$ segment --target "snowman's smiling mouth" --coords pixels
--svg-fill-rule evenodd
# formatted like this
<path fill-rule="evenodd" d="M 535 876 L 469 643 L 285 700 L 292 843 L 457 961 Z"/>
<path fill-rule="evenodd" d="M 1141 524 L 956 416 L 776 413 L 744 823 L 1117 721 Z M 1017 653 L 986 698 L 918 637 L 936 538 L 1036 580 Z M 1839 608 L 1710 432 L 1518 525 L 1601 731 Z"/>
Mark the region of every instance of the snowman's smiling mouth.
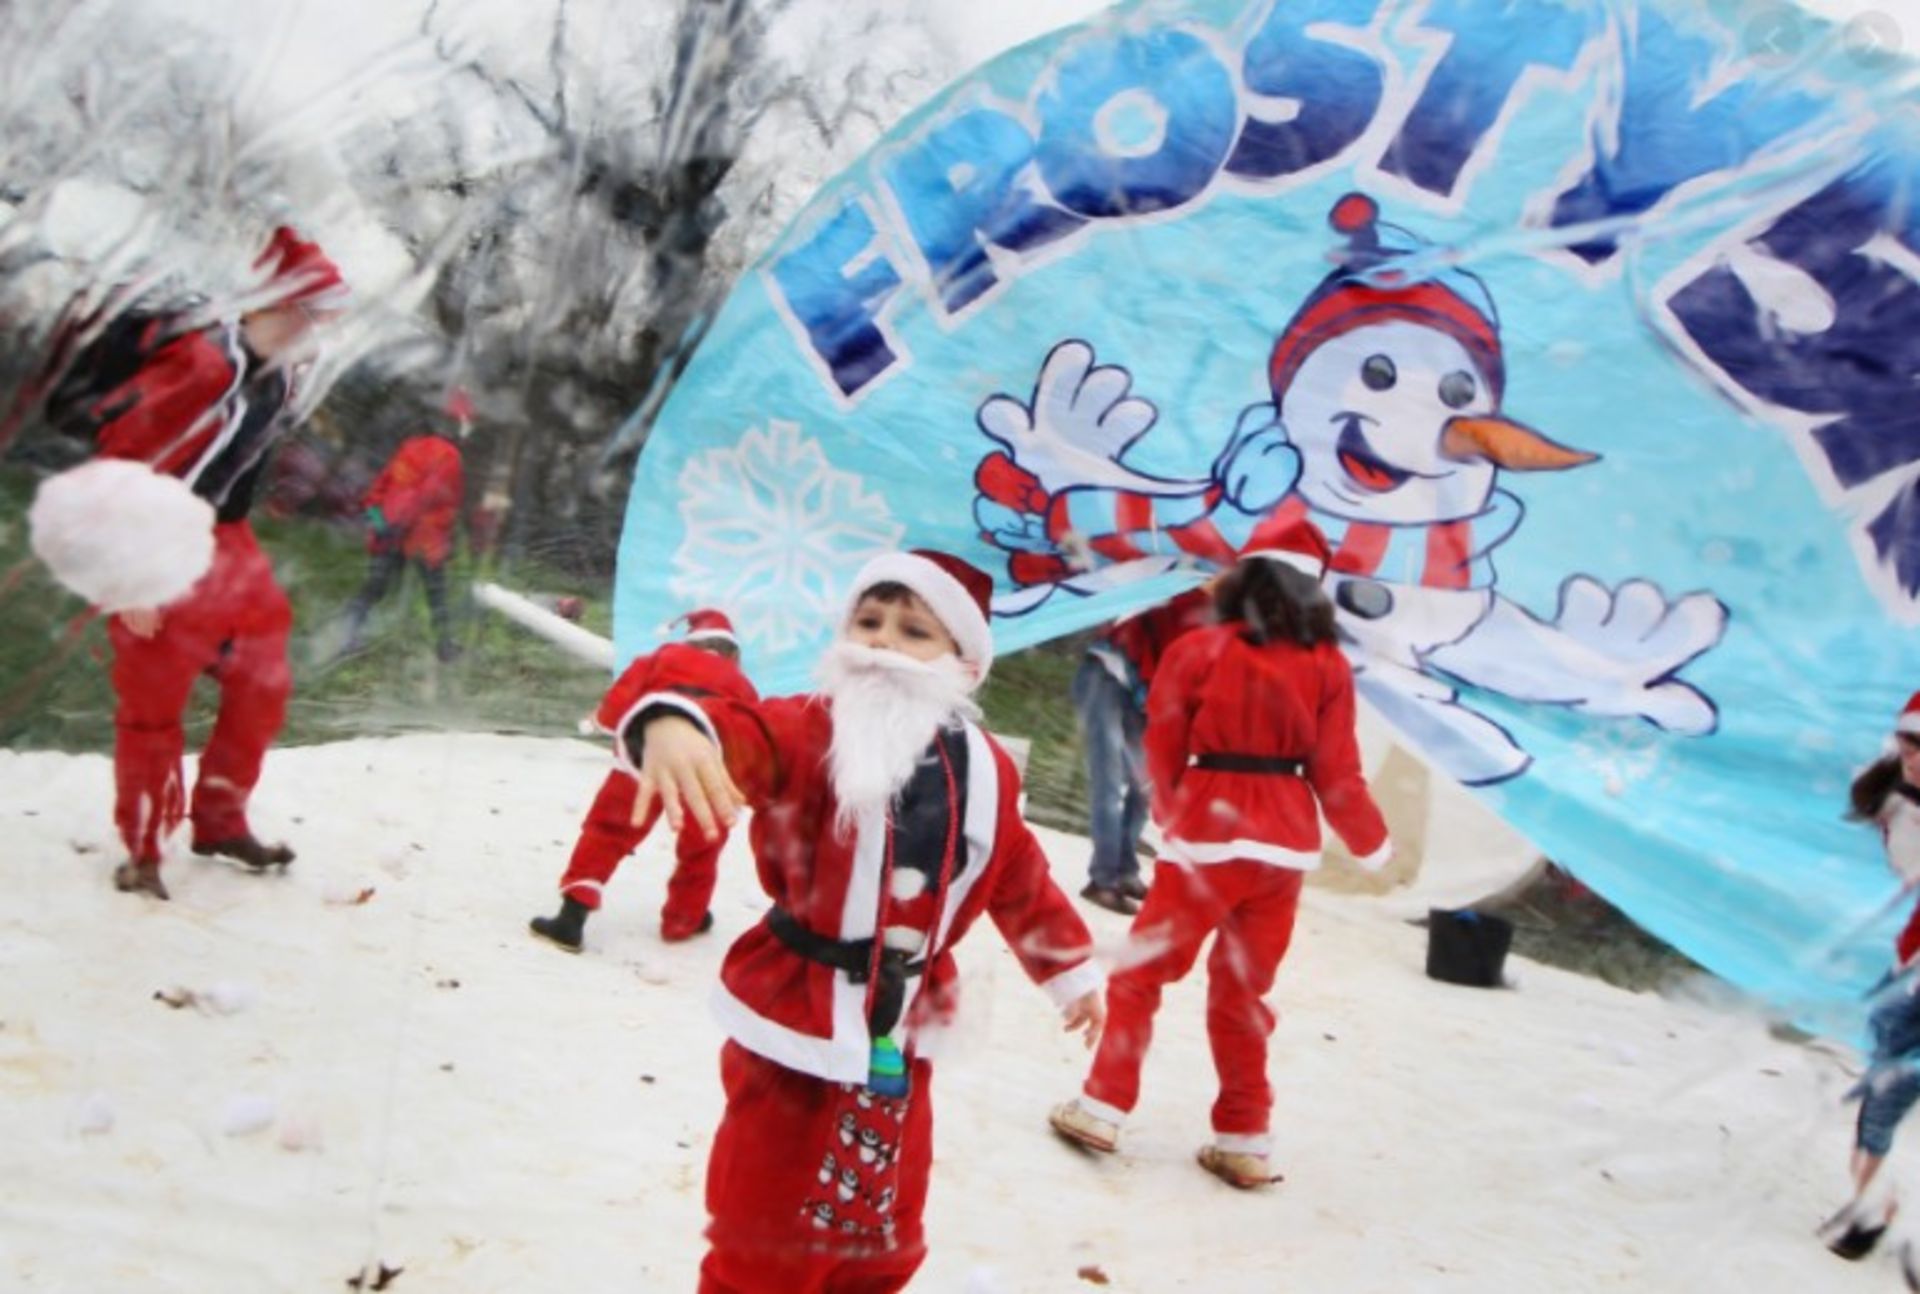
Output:
<path fill-rule="evenodd" d="M 1373 421 L 1360 414 L 1347 412 L 1335 415 L 1334 421 L 1343 424 L 1335 448 L 1339 463 L 1350 479 L 1363 489 L 1373 493 L 1390 492 L 1420 474 L 1394 465 L 1379 457 L 1372 448 L 1361 428 L 1362 421 Z"/>

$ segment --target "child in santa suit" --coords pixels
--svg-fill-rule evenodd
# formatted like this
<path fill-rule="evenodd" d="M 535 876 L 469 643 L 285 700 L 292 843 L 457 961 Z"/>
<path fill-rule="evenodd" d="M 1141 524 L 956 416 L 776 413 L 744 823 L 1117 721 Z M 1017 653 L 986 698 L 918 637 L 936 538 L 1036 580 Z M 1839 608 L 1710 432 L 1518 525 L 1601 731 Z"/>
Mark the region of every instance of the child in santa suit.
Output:
<path fill-rule="evenodd" d="M 727 1105 L 710 1154 L 707 1183 L 710 1249 L 700 1269 L 703 1294 L 797 1294 L 825 1290 L 897 1291 L 924 1260 L 923 1220 L 931 1156 L 932 1069 L 921 1045 L 955 1008 L 954 947 L 982 914 L 991 918 L 1027 973 L 1065 1014 L 1066 1026 L 1096 1038 L 1104 1015 L 1088 930 L 1051 877 L 1041 848 L 1018 814 L 1019 778 L 1008 754 L 979 727 L 971 696 L 990 667 L 989 576 L 949 555 L 918 550 L 878 556 L 857 575 L 845 619 L 822 664 L 820 693 L 745 704 L 667 669 L 621 731 L 642 767 L 641 812 L 659 795 L 674 828 L 710 832 L 749 804 L 755 865 L 774 907 L 727 952 L 714 1005 L 728 1037 L 720 1062 Z"/>
<path fill-rule="evenodd" d="M 1149 695 L 1145 744 L 1154 818 L 1165 840 L 1149 893 L 1131 928 L 1130 941 L 1145 957 L 1113 976 L 1108 988 L 1108 1026 L 1079 1098 L 1055 1108 L 1050 1119 L 1056 1133 L 1087 1148 L 1110 1153 L 1139 1094 L 1140 1074 L 1165 985 L 1185 977 L 1211 933 L 1207 1025 L 1220 1086 L 1212 1114 L 1215 1139 L 1198 1153 L 1201 1166 L 1240 1188 L 1271 1182 L 1268 1135 L 1273 1096 L 1265 1070 L 1274 1014 L 1263 1002 L 1290 941 L 1304 874 L 1318 864 L 1321 814 L 1366 867 L 1378 868 L 1390 854 L 1385 824 L 1362 776 L 1357 749 L 1352 675 L 1335 639 L 1332 607 L 1319 588 L 1330 556 L 1325 538 L 1309 523 L 1287 518 L 1256 534 L 1247 554 L 1221 579 L 1215 594 L 1219 624 L 1192 631 L 1168 649 Z"/>
<path fill-rule="evenodd" d="M 118 888 L 167 899 L 159 871 L 164 841 L 183 816 L 190 816 L 194 853 L 229 857 L 256 871 L 292 861 L 292 849 L 255 838 L 245 811 L 268 747 L 283 722 L 291 680 L 286 651 L 292 612 L 247 517 L 275 442 L 288 430 L 294 371 L 312 354 L 312 326 L 344 308 L 346 292 L 340 273 L 319 247 L 281 226 L 255 265 L 267 275 L 262 302 L 235 321 L 182 329 L 172 320 L 155 320 L 136 341 L 137 363 L 125 379 L 81 397 L 83 419 L 94 438 L 95 458 L 142 462 L 211 505 L 212 563 L 185 595 L 155 607 L 122 601 L 108 621 L 115 694 L 115 820 L 129 856 L 113 877 Z M 118 511 L 111 493 L 95 501 L 71 492 L 64 496 L 81 516 L 35 502 L 35 530 L 86 535 L 108 562 L 130 561 L 164 542 Z M 188 807 L 182 787 L 183 719 L 194 682 L 204 673 L 220 685 L 219 708 Z"/>
<path fill-rule="evenodd" d="M 1866 1072 L 1854 1093 L 1861 1101 L 1850 1165 L 1855 1188 L 1853 1197 L 1822 1229 L 1833 1252 L 1849 1259 L 1864 1258 L 1881 1239 L 1896 1209 L 1891 1194 L 1875 1203 L 1869 1196 L 1898 1127 L 1920 1097 L 1920 979 L 1912 971 L 1920 955 L 1920 905 L 1916 907 L 1896 941 L 1895 964 L 1875 992 L 1868 1026 L 1875 1047 Z M 1850 790 L 1849 817 L 1873 823 L 1879 830 L 1889 866 L 1900 879 L 1902 894 L 1920 887 L 1920 693 L 1913 694 L 1896 720 L 1892 750 L 1859 774 Z"/>
<path fill-rule="evenodd" d="M 529 924 L 533 933 L 572 953 L 581 951 L 585 919 L 600 906 L 604 887 L 620 863 L 642 843 L 660 814 L 658 805 L 636 821 L 637 769 L 630 763 L 626 742 L 615 742 L 616 768 L 608 774 L 586 817 L 560 885 L 562 905 L 557 915 L 534 917 Z M 728 617 L 716 610 L 704 609 L 687 614 L 684 638 L 630 664 L 603 699 L 594 718 L 601 730 L 618 734 L 633 715 L 636 702 L 660 690 L 664 677 L 752 706 L 758 695 L 735 664 L 739 648 Z M 717 879 L 717 862 L 729 834 L 722 828 L 710 836 L 682 831 L 676 841 L 677 864 L 670 878 L 661 915 L 661 937 L 668 942 L 683 941 L 709 930 L 713 924 L 709 906 Z"/>
<path fill-rule="evenodd" d="M 436 636 L 436 654 L 441 661 L 451 661 L 459 652 L 452 635 L 446 587 L 446 566 L 452 555 L 455 526 L 464 493 L 462 457 L 457 441 L 468 433 L 471 406 L 461 391 L 450 401 L 445 415 L 449 421 L 435 434 L 411 436 L 394 453 L 361 501 L 368 523 L 369 568 L 366 580 L 347 610 L 348 630 L 345 652 L 361 648 L 364 624 L 373 606 L 385 597 L 411 561 L 420 571 Z"/>

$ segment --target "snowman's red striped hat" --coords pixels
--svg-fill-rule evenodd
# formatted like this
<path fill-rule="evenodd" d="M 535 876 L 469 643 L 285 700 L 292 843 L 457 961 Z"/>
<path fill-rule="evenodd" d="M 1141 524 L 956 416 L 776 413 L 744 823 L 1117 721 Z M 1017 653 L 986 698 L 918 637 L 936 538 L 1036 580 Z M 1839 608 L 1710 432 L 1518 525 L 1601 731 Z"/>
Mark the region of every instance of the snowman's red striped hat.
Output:
<path fill-rule="evenodd" d="M 1916 736 L 1920 736 L 1920 692 L 1916 692 L 1907 702 L 1897 719 L 1895 727 L 1896 733 Z"/>
<path fill-rule="evenodd" d="M 1401 252 L 1380 247 L 1378 206 L 1366 195 L 1351 192 L 1335 204 L 1330 215 L 1331 226 L 1351 240 L 1340 268 L 1323 280 L 1282 332 L 1273 349 L 1269 365 L 1270 386 L 1276 402 L 1281 400 L 1307 357 L 1318 348 L 1356 328 L 1393 321 L 1411 322 L 1453 336 L 1471 355 L 1487 381 L 1496 405 L 1504 390 L 1504 363 L 1491 296 L 1478 277 L 1460 270 L 1423 280 L 1410 280 L 1403 271 L 1381 265 Z"/>

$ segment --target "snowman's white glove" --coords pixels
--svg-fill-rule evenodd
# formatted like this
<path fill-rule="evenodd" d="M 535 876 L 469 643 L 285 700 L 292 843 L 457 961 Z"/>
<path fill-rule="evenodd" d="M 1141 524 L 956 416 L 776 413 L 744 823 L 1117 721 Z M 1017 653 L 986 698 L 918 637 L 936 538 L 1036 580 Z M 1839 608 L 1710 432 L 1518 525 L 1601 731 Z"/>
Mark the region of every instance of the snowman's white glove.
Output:
<path fill-rule="evenodd" d="M 1643 718 L 1672 733 L 1689 736 L 1707 735 L 1718 725 L 1714 704 L 1693 687 L 1672 678 L 1680 668 L 1718 643 L 1726 629 L 1728 609 L 1710 593 L 1695 592 L 1670 603 L 1659 588 L 1646 580 L 1628 580 L 1612 592 L 1588 576 L 1576 575 L 1563 584 L 1556 629 L 1601 659 L 1596 669 L 1584 672 L 1592 687 L 1578 707 L 1586 713 Z"/>

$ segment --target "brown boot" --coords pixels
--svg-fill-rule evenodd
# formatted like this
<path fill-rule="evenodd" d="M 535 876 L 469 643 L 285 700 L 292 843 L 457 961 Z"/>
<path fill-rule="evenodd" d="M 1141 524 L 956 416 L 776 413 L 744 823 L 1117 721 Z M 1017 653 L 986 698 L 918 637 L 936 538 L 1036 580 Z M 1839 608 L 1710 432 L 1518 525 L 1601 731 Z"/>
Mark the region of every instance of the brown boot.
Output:
<path fill-rule="evenodd" d="M 221 856 L 237 861 L 252 871 L 259 872 L 272 867 L 284 868 L 295 859 L 294 851 L 284 843 L 265 844 L 250 833 L 214 842 L 195 841 L 192 846 L 193 853 L 200 856 Z"/>
<path fill-rule="evenodd" d="M 1090 883 L 1079 892 L 1082 898 L 1097 906 L 1122 915 L 1131 916 L 1139 912 L 1139 904 L 1114 887 L 1096 885 Z"/>
<path fill-rule="evenodd" d="M 1049 1114 L 1049 1125 L 1056 1135 L 1082 1148 L 1101 1153 L 1115 1152 L 1120 1129 L 1118 1125 L 1089 1111 L 1077 1100 L 1070 1100 L 1054 1107 Z"/>
<path fill-rule="evenodd" d="M 171 896 L 161 880 L 158 862 L 137 863 L 130 861 L 118 866 L 113 875 L 113 883 L 118 891 L 132 893 L 142 893 L 159 900 L 166 901 Z"/>

